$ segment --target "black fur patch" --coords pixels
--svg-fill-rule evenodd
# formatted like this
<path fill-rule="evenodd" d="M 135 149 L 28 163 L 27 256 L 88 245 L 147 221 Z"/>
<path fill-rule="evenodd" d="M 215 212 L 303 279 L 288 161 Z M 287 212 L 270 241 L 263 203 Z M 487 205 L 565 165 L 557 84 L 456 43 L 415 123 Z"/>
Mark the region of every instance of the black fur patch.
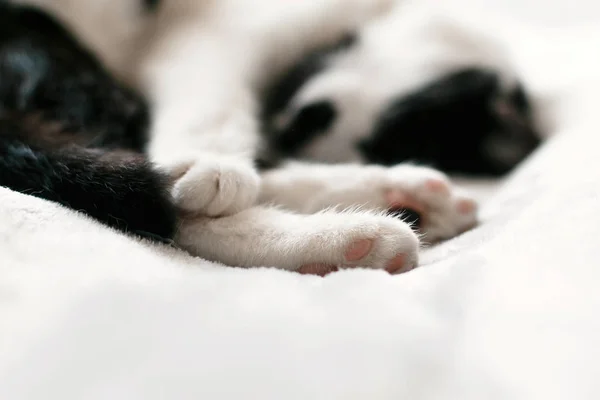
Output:
<path fill-rule="evenodd" d="M 366 162 L 390 165 L 406 161 L 425 163 L 445 171 L 481 175 L 500 175 L 506 173 L 533 151 L 541 143 L 533 125 L 528 95 L 520 84 L 511 93 L 502 88 L 499 76 L 493 71 L 473 67 L 450 73 L 412 92 L 398 97 L 383 110 L 371 134 L 357 145 Z M 327 104 L 326 100 L 318 104 L 318 108 L 330 110 L 323 122 L 317 112 L 309 119 L 306 115 L 306 110 L 300 110 L 289 125 L 282 131 L 275 126 L 274 118 L 284 110 L 289 109 L 291 101 L 298 91 L 313 77 L 327 68 L 327 60 L 331 55 L 353 46 L 358 38 L 350 36 L 335 46 L 321 49 L 310 54 L 270 87 L 264 98 L 262 115 L 265 135 L 265 149 L 259 158 L 259 166 L 270 169 L 287 157 L 293 156 L 329 127 L 335 118 L 335 104 Z M 308 105 L 309 112 L 313 113 L 312 105 Z"/>
<path fill-rule="evenodd" d="M 145 145 L 149 118 L 147 106 L 139 96 L 118 84 L 104 69 L 97 60 L 72 37 L 61 25 L 44 13 L 32 8 L 0 5 L 0 87 L 0 107 L 7 110 L 29 113 L 39 113 L 47 120 L 59 122 L 65 130 L 82 133 L 88 136 L 90 146 L 124 148 L 141 151 Z"/>
<path fill-rule="evenodd" d="M 176 223 L 176 214 L 167 192 L 168 186 L 167 178 L 153 169 L 141 153 L 145 145 L 149 119 L 147 106 L 139 96 L 116 82 L 92 55 L 77 42 L 63 27 L 47 14 L 33 8 L 0 3 L 0 184 L 14 190 L 56 202 L 83 212 L 115 228 L 154 238 L 172 238 Z"/>
<path fill-rule="evenodd" d="M 161 0 L 142 0 L 143 2 L 144 8 L 149 11 L 153 11 L 157 9 L 160 5 L 161 4 Z"/>
<path fill-rule="evenodd" d="M 296 150 L 301 148 L 317 137 L 320 134 L 325 132 L 333 122 L 337 113 L 331 103 L 324 101 L 308 105 L 298 111 L 291 122 L 285 129 L 272 138 L 272 144 L 279 153 L 292 155 Z"/>
<path fill-rule="evenodd" d="M 369 162 L 391 165 L 406 161 L 424 163 L 448 172 L 488 175 L 499 175 L 507 172 L 537 147 L 539 140 L 532 124 L 528 100 L 523 87 L 518 87 L 511 93 L 503 93 L 500 80 L 496 73 L 484 69 L 470 68 L 452 73 L 392 102 L 381 115 L 372 135 L 359 144 L 360 151 Z M 508 149 L 502 154 L 503 148 Z"/>
<path fill-rule="evenodd" d="M 414 210 L 402 208 L 400 209 L 394 209 L 389 211 L 389 215 L 396 217 L 409 224 L 413 230 L 418 232 L 422 226 L 422 218 L 421 214 Z"/>
<path fill-rule="evenodd" d="M 175 211 L 170 202 L 167 177 L 159 173 L 140 155 L 136 153 L 90 149 L 74 145 L 56 149 L 36 148 L 22 139 L 27 136 L 13 116 L 10 121 L 0 120 L 0 185 L 22 193 L 53 201 L 82 212 L 112 227 L 144 236 L 157 237 L 168 239 L 174 235 Z"/>

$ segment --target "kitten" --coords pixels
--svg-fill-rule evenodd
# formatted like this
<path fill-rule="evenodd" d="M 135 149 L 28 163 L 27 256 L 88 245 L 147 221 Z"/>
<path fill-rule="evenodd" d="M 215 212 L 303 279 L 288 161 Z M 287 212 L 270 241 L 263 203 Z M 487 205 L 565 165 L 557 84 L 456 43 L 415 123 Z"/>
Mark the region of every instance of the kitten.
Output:
<path fill-rule="evenodd" d="M 43 168 L 37 170 L 40 180 L 20 186 L 11 180 L 3 185 L 78 208 L 106 223 L 125 230 L 172 238 L 178 246 L 203 257 L 235 266 L 268 266 L 316 274 L 359 266 L 403 273 L 417 266 L 419 239 L 407 223 L 393 215 L 407 208 L 419 213 L 419 226 L 430 242 L 452 237 L 475 224 L 475 202 L 451 185 L 443 174 L 427 168 L 401 165 L 391 168 L 348 165 L 328 166 L 292 163 L 260 176 L 253 165 L 260 143 L 256 93 L 266 87 L 272 75 L 285 70 L 315 46 L 332 42 L 386 8 L 390 1 L 344 0 L 285 4 L 269 0 L 261 7 L 241 0 L 221 1 L 164 1 L 159 4 L 117 0 L 37 0 L 44 10 L 52 12 L 101 58 L 98 63 L 48 16 L 36 11 L 37 23 L 21 21 L 6 32 L 7 48 L 31 41 L 5 57 L 9 60 L 25 55 L 32 64 L 13 92 L 31 94 L 31 107 L 7 106 L 7 118 L 23 127 L 27 121 L 12 118 L 22 111 L 38 113 L 45 128 L 56 121 L 62 125 L 59 131 L 19 128 L 21 152 L 8 152 L 5 160 L 34 152 L 36 159 L 58 158 L 57 166 L 51 170 L 62 183 L 70 173 L 76 188 L 49 194 Z M 149 102 L 153 117 L 146 132 L 146 109 L 141 100 L 110 78 L 101 63 L 116 76 L 135 86 Z M 91 192 L 98 186 L 100 199 L 74 205 L 80 191 Z M 67 96 L 49 104 L 45 103 L 61 90 L 43 91 L 45 86 L 64 85 Z M 6 165 L 28 179 L 30 171 L 26 163 Z M 29 35 L 38 25 L 54 27 L 47 32 Z M 11 18 L 33 10 L 14 6 Z M 81 168 L 71 171 L 68 157 L 75 157 Z M 50 70 L 64 68 L 63 74 L 44 73 L 45 63 Z M 124 209 L 104 211 L 104 201 Z M 38 51 L 47 55 L 41 63 L 35 58 Z M 139 194 L 133 201 L 126 197 L 130 191 Z M 101 163 L 101 173 L 88 173 Z M 112 183 L 104 177 L 105 172 L 117 180 Z M 165 222 L 160 229 L 155 226 L 163 217 Z M 145 161 L 142 150 L 153 163 Z M 15 33 L 22 39 L 11 41 Z"/>
<path fill-rule="evenodd" d="M 516 75 L 503 48 L 487 34 L 445 9 L 436 11 L 422 6 L 407 6 L 402 3 L 385 15 L 370 22 L 335 46 L 321 49 L 309 55 L 272 85 L 265 95 L 262 112 L 269 148 L 264 157 L 272 164 L 279 158 L 293 157 L 325 162 L 359 162 L 389 165 L 410 161 L 430 165 L 447 172 L 475 175 L 504 175 L 534 150 L 541 140 L 533 119 L 529 96 Z"/>

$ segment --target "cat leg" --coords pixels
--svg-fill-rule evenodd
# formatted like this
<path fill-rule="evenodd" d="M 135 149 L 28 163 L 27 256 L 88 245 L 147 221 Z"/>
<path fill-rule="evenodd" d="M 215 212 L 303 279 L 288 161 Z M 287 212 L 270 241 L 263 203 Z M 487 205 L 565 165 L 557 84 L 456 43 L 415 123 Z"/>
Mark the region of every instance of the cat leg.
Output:
<path fill-rule="evenodd" d="M 166 44 L 160 55 L 156 54 L 145 66 L 146 90 L 155 111 L 150 134 L 150 142 L 147 150 L 153 162 L 166 169 L 175 180 L 173 195 L 177 205 L 187 211 L 212 216 L 230 215 L 255 204 L 259 187 L 259 177 L 253 165 L 254 152 L 258 145 L 258 130 L 254 114 L 254 100 L 251 92 L 243 80 L 243 73 L 237 69 L 243 63 L 242 59 L 227 57 L 228 43 L 219 37 L 212 43 L 210 38 L 191 30 L 189 37 L 177 38 Z"/>
<path fill-rule="evenodd" d="M 372 212 L 346 212 L 340 213 L 329 211 L 308 215 L 302 215 L 272 208 L 254 207 L 231 216 L 216 219 L 203 217 L 183 218 L 175 243 L 193 254 L 232 266 L 247 267 L 274 267 L 292 271 L 322 275 L 339 269 L 360 267 L 386 270 L 391 273 L 405 272 L 417 266 L 419 242 L 417 237 L 408 225 L 398 219 Z"/>
<path fill-rule="evenodd" d="M 188 211 L 198 211 L 210 216 L 229 215 L 255 204 L 259 188 L 259 177 L 254 167 L 253 157 L 259 141 L 257 123 L 254 117 L 254 101 L 251 94 L 239 77 L 231 77 L 226 71 L 229 66 L 220 64 L 222 60 L 217 57 L 211 61 L 193 65 L 193 60 L 182 60 L 180 64 L 175 59 L 173 69 L 183 69 L 174 75 L 167 71 L 165 76 L 157 76 L 158 81 L 163 80 L 165 88 L 154 93 L 156 113 L 152 126 L 148 153 L 154 162 L 167 169 L 175 180 L 174 195 L 177 204 Z"/>
<path fill-rule="evenodd" d="M 277 169 L 268 171 L 262 175 L 261 191 L 259 199 L 261 203 L 273 204 L 302 213 L 313 213 L 334 207 L 340 208 L 357 207 L 368 210 L 386 211 L 400 214 L 408 209 L 424 236 L 424 240 L 431 243 L 450 238 L 467 230 L 476 224 L 477 205 L 473 199 L 459 189 L 454 187 L 443 173 L 429 168 L 403 164 L 392 167 L 355 165 L 323 165 L 294 162 Z"/>
<path fill-rule="evenodd" d="M 177 205 L 186 210 L 199 212 L 210 216 L 231 215 L 254 204 L 259 190 L 259 177 L 254 168 L 253 159 L 254 150 L 258 145 L 258 137 L 256 125 L 253 115 L 253 101 L 249 93 L 241 86 L 233 88 L 231 81 L 218 86 L 213 82 L 197 88 L 197 92 L 189 93 L 187 88 L 180 91 L 179 96 L 171 94 L 169 89 L 162 95 L 157 93 L 156 97 L 161 99 L 155 107 L 157 111 L 153 123 L 148 153 L 154 162 L 167 170 L 175 180 L 173 195 Z M 205 76 L 215 75 L 214 81 L 220 80 L 219 73 L 208 70 L 203 73 Z M 181 87 L 182 82 L 173 82 L 173 88 Z M 192 73 L 189 79 L 196 79 Z M 202 101 L 196 97 L 205 97 Z"/>
<path fill-rule="evenodd" d="M 174 196 L 178 204 L 187 210 L 212 215 L 230 215 L 255 203 L 259 188 L 259 178 L 253 166 L 253 159 L 259 144 L 255 91 L 265 77 L 276 73 L 277 66 L 288 65 L 304 51 L 329 39 L 320 34 L 334 38 L 354 28 L 389 4 L 391 0 L 333 0 L 286 3 L 265 1 L 265 8 L 242 0 L 203 2 L 195 8 L 185 2 L 167 2 L 151 27 L 153 40 L 146 53 L 140 57 L 138 85 L 151 101 L 155 116 L 152 126 L 148 151 L 152 160 L 170 171 L 178 180 L 174 187 Z"/>

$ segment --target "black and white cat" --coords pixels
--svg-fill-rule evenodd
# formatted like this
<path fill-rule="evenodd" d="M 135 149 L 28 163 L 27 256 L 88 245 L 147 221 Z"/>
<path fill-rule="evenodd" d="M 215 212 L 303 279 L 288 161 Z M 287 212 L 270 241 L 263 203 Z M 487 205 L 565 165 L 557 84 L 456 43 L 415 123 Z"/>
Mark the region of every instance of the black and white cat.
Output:
<path fill-rule="evenodd" d="M 58 24 L 40 10 L 3 4 L 0 52 L 0 98 L 2 107 L 0 185 L 72 206 L 120 229 L 173 240 L 180 246 L 202 257 L 237 266 L 268 266 L 319 274 L 342 268 L 358 266 L 400 272 L 412 269 L 418 262 L 419 239 L 408 224 L 390 214 L 409 208 L 418 214 L 421 232 L 429 242 L 452 237 L 472 227 L 477 218 L 474 200 L 452 186 L 444 174 L 429 168 L 403 164 L 393 166 L 325 165 L 291 162 L 260 175 L 253 165 L 263 144 L 259 127 L 259 93 L 265 93 L 274 81 L 316 48 L 333 45 L 394 5 L 391 0 L 324 0 L 317 2 L 300 2 L 228 0 L 164 0 L 158 3 L 135 0 L 30 0 L 57 17 L 101 60 L 102 66 Z M 296 88 L 316 87 L 319 93 L 337 96 L 331 108 L 345 120 L 356 111 L 366 116 L 377 114 L 394 93 L 370 103 L 362 101 L 340 113 L 340 103 L 356 99 L 356 91 L 345 98 L 339 87 L 341 62 L 332 66 L 332 83 L 324 83 L 327 71 Z M 276 118 L 285 130 L 299 108 L 320 99 L 290 95 Z M 411 80 L 417 86 L 401 90 L 418 90 L 452 69 L 438 66 L 434 74 Z M 112 78 L 104 69 L 138 89 L 148 101 L 152 116 L 149 127 L 145 102 Z M 522 99 L 516 87 L 508 85 L 506 96 Z M 357 57 L 355 49 L 341 53 L 343 58 Z M 374 159 L 392 165 L 396 160 Z M 303 155 L 303 146 L 291 151 Z M 141 154 L 148 154 L 151 165 Z"/>
<path fill-rule="evenodd" d="M 271 151 L 266 154 L 266 162 L 276 162 L 278 156 L 299 158 L 324 162 L 357 162 L 390 165 L 411 161 L 433 166 L 445 172 L 474 175 L 500 175 L 506 173 L 527 156 L 540 143 L 540 135 L 536 130 L 529 97 L 509 62 L 510 58 L 500 44 L 487 35 L 485 31 L 438 4 L 427 6 L 399 2 L 388 13 L 371 21 L 336 45 L 320 49 L 310 54 L 271 86 L 265 96 L 263 116 Z"/>

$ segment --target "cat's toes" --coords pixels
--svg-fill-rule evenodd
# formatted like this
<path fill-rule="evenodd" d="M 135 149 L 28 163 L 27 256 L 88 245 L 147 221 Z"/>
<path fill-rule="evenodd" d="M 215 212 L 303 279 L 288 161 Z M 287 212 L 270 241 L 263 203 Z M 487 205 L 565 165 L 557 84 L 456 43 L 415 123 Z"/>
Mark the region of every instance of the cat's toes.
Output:
<path fill-rule="evenodd" d="M 423 242 L 432 243 L 451 238 L 475 226 L 477 221 L 477 204 L 470 196 L 454 186 L 445 174 L 430 168 L 402 164 L 391 168 L 377 167 L 350 169 L 347 174 L 340 174 L 341 178 L 327 183 L 332 189 L 322 191 L 305 202 L 309 206 L 309 211 L 323 210 L 331 207 L 344 208 L 360 207 L 359 208 L 385 211 L 409 224 L 423 235 Z"/>
<path fill-rule="evenodd" d="M 384 190 L 386 201 L 390 210 L 399 214 L 404 210 L 408 210 L 407 215 L 410 220 L 412 212 L 418 216 L 417 228 L 423 233 L 425 242 L 433 243 L 453 237 L 475 226 L 477 221 L 477 203 L 470 196 L 453 186 L 447 177 L 438 171 L 421 167 L 403 167 L 390 168 L 391 186 Z M 412 176 L 409 180 L 405 179 L 407 172 Z"/>
<path fill-rule="evenodd" d="M 325 213 L 315 215 L 315 228 L 323 227 L 323 232 L 315 232 L 319 242 L 318 246 L 312 246 L 301 255 L 308 258 L 307 262 L 301 264 L 296 270 L 301 273 L 306 274 L 325 275 L 340 269 L 359 268 L 381 269 L 391 273 L 400 273 L 409 271 L 415 268 L 418 263 L 419 240 L 415 234 L 408 225 L 397 219 L 370 213 Z"/>
<path fill-rule="evenodd" d="M 174 201 L 180 209 L 191 214 L 198 214 L 212 217 L 230 215 L 250 207 L 256 202 L 259 188 L 259 177 L 256 171 L 249 165 L 232 157 L 223 156 L 198 159 L 171 170 L 175 180 L 172 191 Z"/>

